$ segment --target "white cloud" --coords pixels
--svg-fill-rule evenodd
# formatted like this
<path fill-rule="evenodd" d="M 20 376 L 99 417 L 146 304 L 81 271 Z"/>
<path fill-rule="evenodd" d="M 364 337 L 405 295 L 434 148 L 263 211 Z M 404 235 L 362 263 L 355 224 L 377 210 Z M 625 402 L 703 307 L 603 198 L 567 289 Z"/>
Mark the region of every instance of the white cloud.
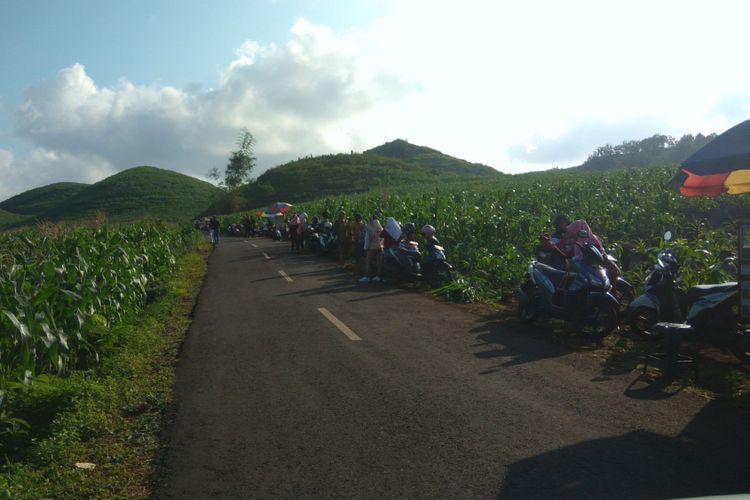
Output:
<path fill-rule="evenodd" d="M 345 150 L 368 143 L 347 122 L 365 114 L 382 102 L 397 102 L 406 95 L 408 88 L 385 68 L 367 67 L 367 61 L 361 57 L 372 41 L 358 32 L 338 37 L 330 29 L 300 19 L 293 25 L 288 42 L 282 46 L 245 42 L 236 52 L 236 58 L 223 72 L 216 88 L 204 91 L 163 86 L 138 86 L 126 80 L 111 88 L 98 87 L 80 63 L 60 71 L 53 79 L 28 89 L 16 112 L 16 133 L 45 152 L 67 158 L 79 158 L 78 167 L 69 180 L 94 179 L 101 173 L 147 164 L 173 169 L 201 177 L 213 166 L 224 167 L 241 128 L 246 127 L 255 135 L 260 169 L 271 166 L 268 162 L 305 155 Z M 51 160 L 28 159 L 14 161 L 15 189 L 35 187 L 43 177 L 25 175 L 27 170 L 42 171 Z M 31 186 L 19 179 L 37 181 Z"/>

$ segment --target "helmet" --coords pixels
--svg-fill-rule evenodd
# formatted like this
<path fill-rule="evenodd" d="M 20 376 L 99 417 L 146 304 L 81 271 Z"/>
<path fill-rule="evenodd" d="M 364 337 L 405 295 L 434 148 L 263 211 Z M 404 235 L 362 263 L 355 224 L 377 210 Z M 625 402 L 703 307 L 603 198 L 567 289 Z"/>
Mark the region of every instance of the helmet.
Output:
<path fill-rule="evenodd" d="M 422 227 L 420 232 L 427 237 L 432 236 L 436 233 L 435 229 L 431 224 L 430 226 L 429 224 Z"/>
<path fill-rule="evenodd" d="M 410 222 L 405 224 L 404 225 L 402 231 L 406 234 L 412 234 L 416 232 L 416 228 L 414 224 Z"/>
<path fill-rule="evenodd" d="M 671 252 L 666 251 L 665 253 L 664 251 L 659 254 L 657 259 L 658 263 L 662 268 L 667 269 L 672 272 L 676 273 L 679 267 L 678 261 Z"/>

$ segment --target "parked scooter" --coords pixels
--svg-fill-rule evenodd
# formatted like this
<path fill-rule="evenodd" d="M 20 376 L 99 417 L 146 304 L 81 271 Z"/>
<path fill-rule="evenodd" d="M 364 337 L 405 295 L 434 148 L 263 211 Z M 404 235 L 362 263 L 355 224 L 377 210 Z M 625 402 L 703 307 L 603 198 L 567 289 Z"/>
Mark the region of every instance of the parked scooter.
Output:
<path fill-rule="evenodd" d="M 385 249 L 383 253 L 383 274 L 386 281 L 393 282 L 418 279 L 422 277 L 422 269 L 421 264 L 422 256 L 419 248 L 419 244 L 415 241 L 401 241 L 399 247 Z"/>
<path fill-rule="evenodd" d="M 327 255 L 335 255 L 338 249 L 338 239 L 334 232 L 332 223 L 326 219 L 326 220 L 319 225 L 319 229 L 316 234 L 317 236 L 314 240 L 313 246 L 317 252 Z"/>
<path fill-rule="evenodd" d="M 604 265 L 609 280 L 612 285 L 611 293 L 617 300 L 620 305 L 620 312 L 623 314 L 635 297 L 635 290 L 632 284 L 631 284 L 621 276 L 621 270 L 615 257 L 607 253 L 603 253 Z M 559 269 L 565 265 L 566 260 L 565 255 L 548 243 L 549 235 L 544 235 L 540 237 L 540 243 L 537 247 L 535 254 L 537 261 Z"/>
<path fill-rule="evenodd" d="M 425 225 L 421 230 L 426 242 L 426 252 L 422 262 L 422 273 L 425 280 L 432 288 L 440 288 L 452 282 L 453 278 L 452 274 L 453 266 L 447 262 L 445 250 L 435 236 L 435 230 L 433 226 L 429 225 Z"/>
<path fill-rule="evenodd" d="M 619 321 L 619 304 L 611 293 L 612 287 L 605 269 L 605 261 L 601 252 L 593 245 L 587 243 L 580 246 L 581 256 L 568 260 L 568 270 L 559 270 L 535 260 L 530 262 L 524 283 L 515 291 L 519 304 L 518 315 L 523 322 L 530 322 L 540 317 L 550 317 L 560 319 L 571 323 L 577 333 L 586 338 L 601 338 L 609 334 L 616 328 Z"/>
<path fill-rule="evenodd" d="M 627 312 L 628 321 L 631 332 L 645 338 L 660 338 L 660 333 L 653 327 L 659 322 L 686 323 L 691 327 L 688 333 L 693 333 L 722 348 L 729 350 L 744 363 L 750 363 L 750 334 L 739 325 L 735 308 L 738 304 L 738 296 L 739 288 L 737 282 L 693 286 L 685 292 L 679 287 L 678 262 L 671 249 L 665 249 L 658 254 L 657 262 L 646 277 L 645 292 L 632 302 Z M 671 240 L 671 233 L 667 232 L 664 236 L 665 241 Z"/>

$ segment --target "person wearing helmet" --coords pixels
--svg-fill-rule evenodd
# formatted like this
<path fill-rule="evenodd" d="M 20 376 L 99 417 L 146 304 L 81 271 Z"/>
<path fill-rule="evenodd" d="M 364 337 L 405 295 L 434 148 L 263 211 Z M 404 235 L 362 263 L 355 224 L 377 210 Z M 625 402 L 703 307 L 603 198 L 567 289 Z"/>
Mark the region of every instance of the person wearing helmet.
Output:
<path fill-rule="evenodd" d="M 439 244 L 439 242 L 435 236 L 436 230 L 432 225 L 427 224 L 421 228 L 420 232 L 422 233 L 426 240 L 428 244 Z"/>

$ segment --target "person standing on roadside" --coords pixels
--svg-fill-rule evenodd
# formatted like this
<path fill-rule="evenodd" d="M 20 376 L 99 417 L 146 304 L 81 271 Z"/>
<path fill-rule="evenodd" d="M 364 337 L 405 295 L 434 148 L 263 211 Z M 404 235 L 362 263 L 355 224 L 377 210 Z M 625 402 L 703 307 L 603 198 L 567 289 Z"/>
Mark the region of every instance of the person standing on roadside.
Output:
<path fill-rule="evenodd" d="M 365 226 L 361 214 L 356 213 L 353 221 L 351 224 L 350 230 L 351 240 L 354 251 L 354 257 L 358 268 L 361 264 L 364 253 L 364 238 Z"/>
<path fill-rule="evenodd" d="M 216 216 L 212 216 L 209 222 L 209 227 L 211 235 L 211 241 L 214 247 L 218 245 L 219 239 L 219 233 L 220 225 L 218 220 Z"/>
<path fill-rule="evenodd" d="M 382 279 L 377 275 L 371 279 L 371 264 L 374 259 L 379 270 L 382 263 L 383 242 L 380 234 L 384 230 L 376 215 L 372 215 L 370 222 L 366 227 L 365 236 L 365 248 L 366 252 L 365 259 L 365 276 L 358 281 L 362 282 L 379 281 Z"/>
<path fill-rule="evenodd" d="M 343 210 L 338 213 L 338 216 L 334 224 L 333 231 L 338 241 L 338 249 L 339 265 L 344 267 L 345 260 L 348 256 L 351 244 L 351 241 L 349 223 L 346 216 L 346 214 Z"/>
<path fill-rule="evenodd" d="M 288 223 L 288 232 L 291 243 L 291 252 L 300 250 L 298 229 L 300 224 L 300 218 L 298 214 L 294 212 Z"/>

